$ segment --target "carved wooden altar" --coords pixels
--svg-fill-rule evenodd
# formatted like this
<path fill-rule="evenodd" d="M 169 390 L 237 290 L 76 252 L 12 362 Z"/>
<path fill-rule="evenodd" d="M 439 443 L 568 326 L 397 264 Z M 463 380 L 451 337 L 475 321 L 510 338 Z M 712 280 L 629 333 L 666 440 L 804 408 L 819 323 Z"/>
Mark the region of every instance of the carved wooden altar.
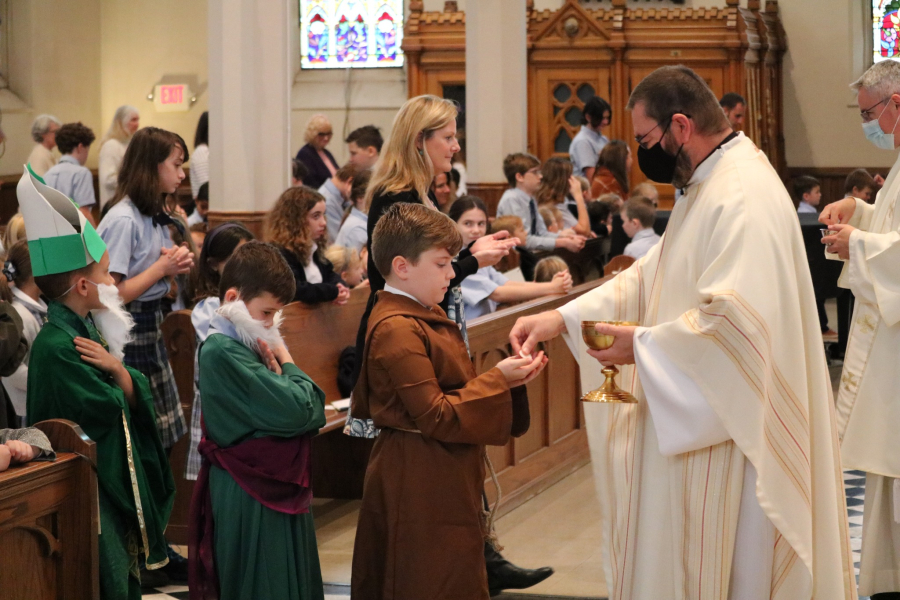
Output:
<path fill-rule="evenodd" d="M 566 0 L 561 9 L 537 11 L 528 3 L 528 28 L 529 150 L 544 160 L 552 156 L 567 156 L 569 143 L 581 126 L 581 110 L 585 101 L 595 93 L 609 100 L 614 112 L 607 136 L 628 141 L 636 152 L 630 120 L 623 109 L 634 86 L 651 71 L 666 64 L 684 64 L 702 75 L 718 96 L 734 90 L 747 99 L 744 131 L 763 150 L 780 173 L 785 173 L 781 73 L 785 39 L 775 0 L 749 0 L 748 8 L 738 7 L 738 0 L 728 0 L 725 8 L 627 8 L 624 0 L 612 0 L 608 8 L 586 9 L 575 0 Z M 443 96 L 452 88 L 465 85 L 465 14 L 455 8 L 455 2 L 448 2 L 445 12 L 423 12 L 421 0 L 411 0 L 403 45 L 408 60 L 408 87 L 410 96 L 428 93 Z M 645 179 L 635 163 L 631 179 L 632 185 Z M 673 189 L 660 186 L 663 202 L 672 198 Z"/>

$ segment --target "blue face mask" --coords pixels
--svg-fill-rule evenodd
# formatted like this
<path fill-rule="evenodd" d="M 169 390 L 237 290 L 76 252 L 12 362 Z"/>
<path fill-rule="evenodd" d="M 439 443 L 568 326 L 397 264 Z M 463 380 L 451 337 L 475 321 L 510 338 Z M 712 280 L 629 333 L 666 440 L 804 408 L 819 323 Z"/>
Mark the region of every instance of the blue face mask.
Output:
<path fill-rule="evenodd" d="M 885 133 L 881 128 L 879 124 L 880 119 L 887 107 L 886 104 L 878 118 L 862 124 L 863 131 L 867 139 L 878 148 L 888 150 L 894 150 L 895 146 L 893 132 L 900 120 L 900 114 L 890 133 Z"/>

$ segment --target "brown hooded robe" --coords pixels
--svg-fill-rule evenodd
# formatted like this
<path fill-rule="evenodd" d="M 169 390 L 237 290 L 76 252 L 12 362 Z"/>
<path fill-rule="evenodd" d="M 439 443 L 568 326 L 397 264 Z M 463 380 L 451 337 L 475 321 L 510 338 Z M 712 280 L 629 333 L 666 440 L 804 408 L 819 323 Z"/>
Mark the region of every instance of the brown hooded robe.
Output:
<path fill-rule="evenodd" d="M 503 445 L 509 440 L 513 419 L 513 404 L 508 384 L 497 367 L 477 377 L 458 327 L 440 308 L 426 308 L 411 298 L 381 291 L 370 317 L 360 378 L 354 391 L 352 413 L 355 418 L 371 418 L 382 430 L 375 443 L 366 475 L 353 556 L 351 597 L 365 600 L 462 599 L 489 599 L 483 547 L 482 491 L 485 478 L 484 445 Z"/>

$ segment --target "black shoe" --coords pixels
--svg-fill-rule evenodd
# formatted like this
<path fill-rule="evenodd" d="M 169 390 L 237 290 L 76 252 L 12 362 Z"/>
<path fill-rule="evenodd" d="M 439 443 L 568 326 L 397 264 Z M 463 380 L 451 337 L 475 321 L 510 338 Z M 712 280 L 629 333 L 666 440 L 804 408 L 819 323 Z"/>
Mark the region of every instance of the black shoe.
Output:
<path fill-rule="evenodd" d="M 175 551 L 170 546 L 166 549 L 169 560 L 168 564 L 160 569 L 167 576 L 171 583 L 176 584 L 187 585 L 188 581 L 188 560 Z"/>
<path fill-rule="evenodd" d="M 169 585 L 170 580 L 167 574 L 162 569 L 148 570 L 144 567 L 140 567 L 140 581 L 142 589 L 152 589 L 161 588 Z"/>
<path fill-rule="evenodd" d="M 550 567 L 544 567 L 537 569 L 527 569 L 521 568 L 511 563 L 504 558 L 490 545 L 486 543 L 485 552 L 489 590 L 491 596 L 497 595 L 506 589 L 523 589 L 531 587 L 549 578 L 555 571 Z"/>

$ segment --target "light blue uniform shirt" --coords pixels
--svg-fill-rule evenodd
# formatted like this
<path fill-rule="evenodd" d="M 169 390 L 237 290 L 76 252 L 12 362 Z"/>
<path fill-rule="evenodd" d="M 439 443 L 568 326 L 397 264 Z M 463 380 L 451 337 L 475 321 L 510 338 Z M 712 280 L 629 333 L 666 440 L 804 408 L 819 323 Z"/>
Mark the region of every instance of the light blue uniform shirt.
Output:
<path fill-rule="evenodd" d="M 167 226 L 154 224 L 152 217 L 142 214 L 127 196 L 109 210 L 98 226 L 97 231 L 106 243 L 110 259 L 109 272 L 122 274 L 124 279 L 133 277 L 148 269 L 161 255 L 162 248 L 172 248 L 173 244 Z M 166 278 L 161 278 L 136 299 L 143 302 L 160 299 L 168 293 L 170 286 Z"/>
<path fill-rule="evenodd" d="M 572 141 L 569 148 L 569 156 L 573 166 L 574 174 L 584 176 L 586 168 L 595 168 L 597 163 L 600 152 L 609 141 L 607 137 L 599 133 L 592 130 L 587 126 L 583 125 Z"/>
<path fill-rule="evenodd" d="M 89 169 L 83 166 L 73 157 L 67 154 L 62 156 L 58 163 L 48 170 L 43 177 L 46 184 L 69 197 L 80 207 L 87 207 L 96 203 L 92 175 Z"/>
<path fill-rule="evenodd" d="M 354 248 L 359 252 L 367 243 L 367 214 L 355 207 L 353 207 L 347 218 L 341 226 L 335 241 L 335 245 Z"/>
<path fill-rule="evenodd" d="M 798 206 L 797 213 L 808 213 L 813 214 L 817 213 L 816 208 L 810 204 L 804 201 L 801 201 Z"/>
<path fill-rule="evenodd" d="M 488 297 L 499 287 L 505 284 L 509 280 L 492 266 L 487 266 L 479 269 L 476 273 L 465 278 L 461 285 L 461 292 L 465 307 L 466 320 L 481 316 L 495 311 L 498 303 Z"/>
<path fill-rule="evenodd" d="M 630 243 L 625 247 L 624 252 L 625 255 L 638 259 L 642 258 L 654 246 L 660 241 L 661 237 L 655 233 L 654 229 L 650 227 L 637 232 Z"/>
<path fill-rule="evenodd" d="M 510 188 L 505 191 L 500 200 L 497 210 L 497 216 L 514 215 L 521 218 L 527 235 L 525 246 L 528 250 L 534 251 L 541 250 L 554 250 L 558 234 L 548 231 L 545 223 L 539 214 L 536 201 L 525 192 L 517 188 Z M 531 219 L 533 213 L 535 218 Z"/>
<path fill-rule="evenodd" d="M 323 185 L 318 188 L 318 192 L 325 198 L 326 205 L 327 234 L 329 243 L 334 243 L 340 228 L 345 208 L 350 204 L 344 200 L 340 192 L 330 178 Z"/>

